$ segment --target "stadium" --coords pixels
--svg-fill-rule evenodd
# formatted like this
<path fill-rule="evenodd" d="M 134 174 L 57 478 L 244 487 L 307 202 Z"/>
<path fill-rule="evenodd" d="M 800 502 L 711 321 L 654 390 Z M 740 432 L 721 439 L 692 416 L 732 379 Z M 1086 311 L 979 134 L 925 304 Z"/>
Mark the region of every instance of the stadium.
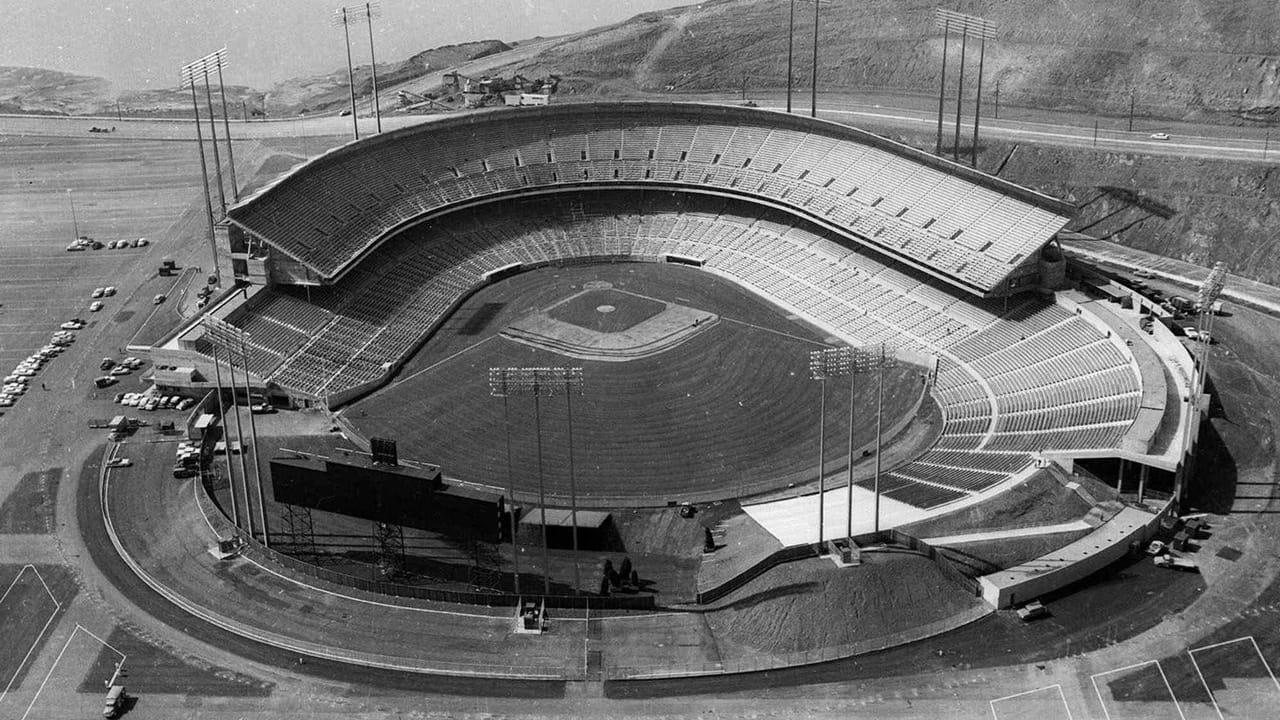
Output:
<path fill-rule="evenodd" d="M 544 607 L 646 609 L 715 603 L 795 562 L 828 555 L 852 566 L 882 551 L 906 550 L 931 561 L 936 593 L 982 598 L 890 624 L 885 635 L 912 641 L 1078 583 L 1148 540 L 1179 503 L 1201 413 L 1193 358 L 1141 302 L 1117 304 L 1068 267 L 1057 240 L 1072 211 L 1066 203 L 849 126 L 749 108 L 673 103 L 594 103 L 487 112 L 451 117 L 348 143 L 260 185 L 231 208 L 216 232 L 219 273 L 236 284 L 150 348 L 158 388 L 200 395 L 210 413 L 229 374 L 235 394 L 331 417 L 347 449 L 291 438 L 254 442 L 269 489 L 250 492 L 249 474 L 197 484 L 208 523 L 272 566 L 336 583 L 421 599 L 511 606 L 534 597 Z M 1018 488 L 1051 488 L 1089 509 L 1087 521 L 1040 553 L 991 564 L 928 543 L 963 519 L 1015 498 Z M 432 493 L 421 511 L 342 507 L 335 471 L 381 439 L 394 439 Z M 591 551 L 625 549 L 668 587 L 667 593 L 596 596 L 595 555 Z M 350 536 L 383 576 L 371 585 L 351 566 L 323 568 L 316 542 Z M 493 378 L 564 365 L 525 398 Z M 396 582 L 424 564 L 454 583 L 435 589 Z M 727 661 L 668 674 L 730 673 L 746 666 Z M 845 348 L 848 365 L 814 368 L 811 359 Z M 797 646 L 779 665 L 813 663 L 812 647 Z M 670 524 L 681 506 L 703 511 L 701 523 Z M 650 568 L 673 554 L 694 558 L 666 574 Z M 503 676 L 536 676 L 546 665 L 492 671 Z M 1116 502 L 1126 480 L 1137 487 L 1136 502 Z M 605 662 L 607 678 L 645 676 Z M 659 530 L 640 531 L 635 517 L 663 518 Z M 866 651 L 848 643 L 820 659 Z M 1013 543 L 1033 532 L 994 529 Z M 487 561 L 476 560 L 475 542 L 490 543 Z"/>

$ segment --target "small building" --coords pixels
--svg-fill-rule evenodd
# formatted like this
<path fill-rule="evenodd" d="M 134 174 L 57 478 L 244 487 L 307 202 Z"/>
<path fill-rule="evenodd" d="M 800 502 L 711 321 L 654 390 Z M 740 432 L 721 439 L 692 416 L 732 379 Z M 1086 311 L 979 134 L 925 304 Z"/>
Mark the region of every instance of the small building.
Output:
<path fill-rule="evenodd" d="M 579 549 L 601 551 L 622 549 L 622 544 L 609 512 L 592 510 L 577 510 L 576 515 Z M 570 550 L 573 546 L 573 529 L 574 525 L 571 510 L 562 508 L 546 508 L 545 512 L 548 547 Z M 519 531 L 521 542 L 530 545 L 541 545 L 541 530 L 543 511 L 538 508 L 531 508 L 519 520 Z"/>

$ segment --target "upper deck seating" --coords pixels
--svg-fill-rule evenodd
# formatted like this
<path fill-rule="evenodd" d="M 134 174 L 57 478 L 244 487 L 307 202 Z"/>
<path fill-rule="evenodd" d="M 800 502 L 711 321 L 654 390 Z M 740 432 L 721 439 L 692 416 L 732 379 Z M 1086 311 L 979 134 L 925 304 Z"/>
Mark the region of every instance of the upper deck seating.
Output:
<path fill-rule="evenodd" d="M 1067 221 L 1061 207 L 1050 200 L 936 160 L 925 161 L 916 152 L 851 128 L 754 112 L 691 105 L 653 106 L 623 104 L 498 112 L 455 118 L 388 133 L 327 153 L 232 209 L 229 216 L 237 223 L 325 277 L 335 277 L 401 225 L 421 215 L 471 201 L 537 189 L 591 185 L 652 183 L 731 192 L 744 198 L 761 198 L 833 225 L 860 242 L 916 266 L 930 269 L 974 293 L 990 292 Z"/>

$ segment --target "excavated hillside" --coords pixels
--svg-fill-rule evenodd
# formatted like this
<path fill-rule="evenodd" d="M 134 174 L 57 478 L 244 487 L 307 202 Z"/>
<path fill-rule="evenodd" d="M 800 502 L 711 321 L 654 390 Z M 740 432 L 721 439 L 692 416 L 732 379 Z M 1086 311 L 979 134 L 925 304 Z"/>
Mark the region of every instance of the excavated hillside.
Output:
<path fill-rule="evenodd" d="M 1143 0 L 976 0 L 940 4 L 996 23 L 996 37 L 985 45 L 984 95 L 1000 90 L 1002 102 L 1115 114 L 1127 112 L 1131 99 L 1141 115 L 1217 122 L 1269 119 L 1280 107 L 1280 60 L 1276 55 L 1280 7 L 1260 0 L 1188 0 L 1178 3 Z M 776 89 L 786 87 L 788 0 L 716 0 L 694 6 L 643 14 L 620 24 L 570 36 L 532 60 L 498 70 L 531 76 L 553 73 L 570 80 L 577 93 L 738 91 L 745 79 L 751 88 Z M 862 0 L 821 5 L 819 19 L 819 86 L 823 91 L 866 90 L 936 94 L 944 38 L 932 19 L 939 3 L 929 0 Z M 809 87 L 813 39 L 812 2 L 797 1 L 793 75 L 799 87 Z M 971 67 L 967 83 L 977 78 Z"/>

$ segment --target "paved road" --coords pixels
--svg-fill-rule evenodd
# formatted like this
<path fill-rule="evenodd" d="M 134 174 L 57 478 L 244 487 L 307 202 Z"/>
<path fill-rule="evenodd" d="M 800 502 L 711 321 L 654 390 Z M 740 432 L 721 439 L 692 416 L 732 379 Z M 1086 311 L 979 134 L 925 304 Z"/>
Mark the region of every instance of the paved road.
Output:
<path fill-rule="evenodd" d="M 1129 130 L 1105 126 L 1095 129 L 1091 117 L 1034 110 L 1018 118 L 984 118 L 980 136 L 1032 143 L 1159 155 L 1264 162 L 1280 162 L 1280 155 L 1266 137 L 1251 129 L 1184 123 L 1162 123 L 1159 128 L 1171 136 L 1168 140 L 1152 139 L 1150 129 Z M 933 133 L 936 127 L 936 114 L 919 106 L 918 97 L 836 94 L 819 95 L 819 118 L 877 129 Z M 191 140 L 195 137 L 189 121 L 98 117 L 59 117 L 16 115 L 0 115 L 0 134 L 90 137 L 90 127 L 115 127 L 112 138 L 137 137 Z M 332 115 L 233 122 L 230 129 L 236 139 L 351 135 L 352 118 Z M 740 98 L 720 93 L 704 94 L 642 94 L 637 99 L 741 105 Z M 446 115 L 403 115 L 384 111 L 382 122 L 384 131 L 428 122 Z M 754 93 L 755 102 L 763 109 L 785 112 L 785 93 Z M 954 137 L 954 115 L 943 121 L 943 148 L 950 148 Z M 598 100 L 596 96 L 555 95 L 554 103 L 577 103 Z M 474 62 L 474 73 L 500 64 L 493 56 Z M 972 133 L 971 118 L 961 121 L 961 144 L 965 146 Z M 359 117 L 361 135 L 374 133 L 374 118 Z M 419 87 L 426 80 L 414 80 L 402 87 Z M 792 108 L 796 114 L 808 114 L 797 102 Z M 385 90 L 389 98 L 396 88 Z"/>

